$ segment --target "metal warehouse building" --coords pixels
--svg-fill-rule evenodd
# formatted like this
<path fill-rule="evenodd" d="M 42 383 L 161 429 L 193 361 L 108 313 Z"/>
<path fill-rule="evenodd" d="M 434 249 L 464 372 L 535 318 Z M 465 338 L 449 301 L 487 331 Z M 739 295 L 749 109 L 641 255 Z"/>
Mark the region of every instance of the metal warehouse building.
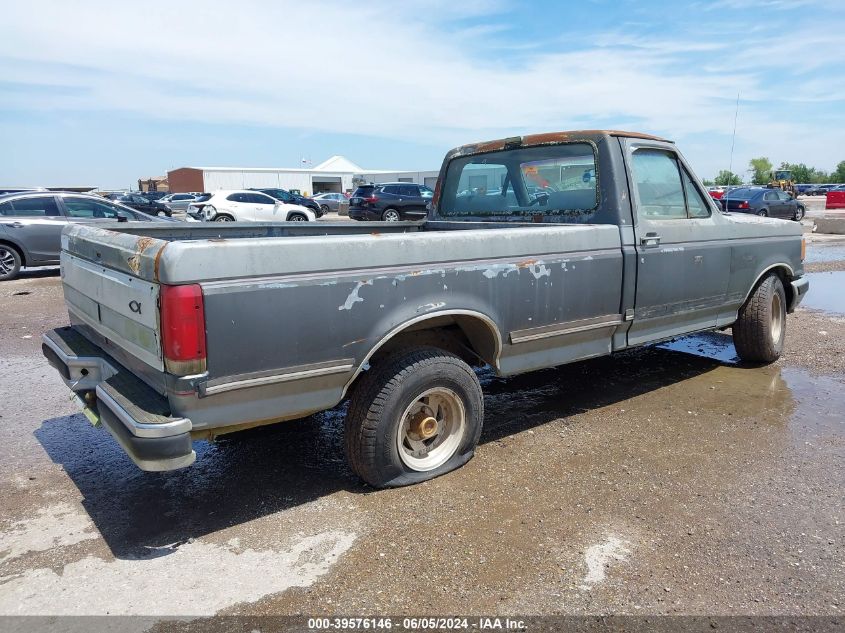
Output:
<path fill-rule="evenodd" d="M 359 184 L 365 182 L 386 182 L 395 181 L 427 184 L 433 188 L 436 182 L 438 171 L 407 172 L 372 170 L 366 170 L 342 156 L 334 156 L 312 168 L 186 167 L 175 169 L 168 172 L 167 177 L 170 191 L 174 193 L 191 192 L 211 192 L 222 189 L 276 188 L 300 190 L 305 196 L 325 192 L 341 192 L 352 191 Z"/>

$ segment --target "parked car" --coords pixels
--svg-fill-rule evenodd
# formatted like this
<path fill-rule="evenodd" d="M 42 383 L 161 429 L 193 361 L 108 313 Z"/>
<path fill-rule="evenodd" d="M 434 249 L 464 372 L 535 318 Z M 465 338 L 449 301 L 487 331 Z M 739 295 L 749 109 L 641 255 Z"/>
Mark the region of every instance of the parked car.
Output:
<path fill-rule="evenodd" d="M 170 194 L 167 192 L 139 192 L 139 194 L 145 197 L 150 200 L 159 200 Z"/>
<path fill-rule="evenodd" d="M 708 192 L 711 197 L 717 200 L 722 198 L 726 192 L 725 188 L 720 186 L 715 186 L 717 187 L 712 187 L 708 188 Z"/>
<path fill-rule="evenodd" d="M 259 191 L 287 204 L 296 204 L 311 209 L 317 217 L 323 216 L 324 212 L 319 203 L 310 198 L 279 188 L 255 188 L 250 190 L 255 191 Z"/>
<path fill-rule="evenodd" d="M 826 193 L 826 198 L 825 209 L 840 209 L 845 208 L 845 184 L 834 187 Z"/>
<path fill-rule="evenodd" d="M 319 205 L 324 214 L 330 211 L 337 212 L 341 203 L 347 202 L 348 198 L 342 193 L 330 193 L 322 193 L 314 196 L 313 200 Z"/>
<path fill-rule="evenodd" d="M 188 207 L 187 212 L 191 216 L 201 218 L 206 221 L 222 222 L 245 221 L 267 222 L 272 221 L 290 221 L 294 222 L 315 221 L 317 217 L 312 210 L 300 205 L 285 203 L 259 191 L 253 190 L 221 190 L 215 192 L 202 202 L 195 201 Z"/>
<path fill-rule="evenodd" d="M 163 214 L 170 218 L 172 211 L 166 206 L 159 203 L 155 200 L 151 200 L 139 194 L 124 194 L 122 195 L 110 195 L 108 198 L 113 201 L 124 205 L 153 216 Z"/>
<path fill-rule="evenodd" d="M 119 203 L 105 199 L 98 195 L 57 192 L 24 192 L 0 195 L 0 281 L 14 279 L 22 267 L 53 265 L 59 263 L 62 230 L 68 223 L 101 226 L 108 226 L 120 221 L 159 221 L 165 218 L 156 218 Z"/>
<path fill-rule="evenodd" d="M 372 486 L 400 486 L 428 480 L 460 467 L 471 458 L 482 432 L 484 398 L 476 367 L 507 376 L 609 354 L 688 333 L 731 328 L 738 357 L 749 363 L 772 363 L 783 351 L 788 318 L 810 287 L 803 266 L 802 227 L 792 222 L 719 212 L 675 144 L 653 136 L 621 132 L 577 131 L 510 138 L 456 148 L 445 156 L 439 193 L 431 202 L 427 222 L 409 225 L 383 224 L 379 231 L 352 223 L 326 225 L 324 232 L 304 225 L 191 227 L 95 232 L 85 227 L 68 228 L 63 285 L 72 325 L 47 332 L 42 338 L 44 354 L 93 419 L 100 421 L 141 469 L 161 471 L 186 467 L 197 459 L 192 441 L 331 409 L 348 397 L 343 444 L 352 470 Z M 456 192 L 479 187 L 480 180 L 499 184 L 506 195 L 459 197 Z M 88 434 L 69 429 L 65 445 L 83 455 Z M 530 196 L 527 181 L 543 180 L 545 191 Z M 582 169 L 598 165 L 596 180 L 581 181 Z"/>
<path fill-rule="evenodd" d="M 819 184 L 811 186 L 806 192 L 806 195 L 826 195 L 827 191 L 828 191 L 837 185 L 831 184 Z"/>
<path fill-rule="evenodd" d="M 809 184 L 805 184 L 796 184 L 795 187 L 796 195 L 807 195 L 808 190 L 812 188 L 813 185 Z"/>
<path fill-rule="evenodd" d="M 356 220 L 381 220 L 385 221 L 420 220 L 426 216 L 428 203 L 432 200 L 433 192 L 428 186 L 396 181 L 395 183 L 372 184 L 359 186 L 350 198 L 349 217 Z"/>
<path fill-rule="evenodd" d="M 755 214 L 760 216 L 795 220 L 800 221 L 806 213 L 804 204 L 798 201 L 787 193 L 777 188 L 753 187 L 745 187 L 732 190 L 720 201 L 723 209 L 729 212 L 737 212 Z"/>
<path fill-rule="evenodd" d="M 166 207 L 171 211 L 185 211 L 191 203 L 195 200 L 197 194 L 193 193 L 173 193 L 175 194 L 170 194 L 160 199 L 156 202 Z"/>

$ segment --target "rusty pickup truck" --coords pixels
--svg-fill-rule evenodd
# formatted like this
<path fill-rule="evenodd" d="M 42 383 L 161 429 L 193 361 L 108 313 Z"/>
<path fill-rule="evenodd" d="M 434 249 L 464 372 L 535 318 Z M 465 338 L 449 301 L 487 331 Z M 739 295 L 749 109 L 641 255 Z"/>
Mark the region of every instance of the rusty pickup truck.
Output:
<path fill-rule="evenodd" d="M 396 486 L 420 482 L 458 468 L 472 456 L 482 430 L 485 403 L 476 370 L 484 366 L 501 375 L 512 375 L 612 353 L 693 332 L 731 328 L 738 356 L 752 364 L 777 360 L 785 342 L 786 320 L 809 288 L 802 266 L 804 247 L 799 223 L 721 212 L 673 143 L 650 135 L 615 131 L 578 131 L 515 137 L 459 147 L 446 155 L 426 219 L 414 223 L 316 223 L 69 226 L 62 237 L 61 276 L 71 325 L 43 334 L 43 353 L 78 397 L 91 419 L 104 426 L 142 470 L 170 470 L 188 466 L 197 459 L 192 442 L 248 428 L 306 416 L 348 401 L 344 446 L 352 469 L 372 486 Z"/>

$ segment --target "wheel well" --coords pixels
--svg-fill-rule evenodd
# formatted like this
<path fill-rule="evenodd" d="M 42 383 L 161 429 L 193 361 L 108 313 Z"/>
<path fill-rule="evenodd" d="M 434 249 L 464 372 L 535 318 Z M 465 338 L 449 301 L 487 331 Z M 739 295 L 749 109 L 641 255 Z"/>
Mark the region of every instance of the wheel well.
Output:
<path fill-rule="evenodd" d="M 380 343 L 377 347 L 365 360 L 362 365 L 377 364 L 397 350 L 420 346 L 430 346 L 439 348 L 454 354 L 471 366 L 497 365 L 501 344 L 500 336 L 493 322 L 473 314 L 450 314 L 446 315 L 435 315 L 426 320 L 410 324 Z M 360 370 L 347 386 L 347 390 L 357 380 Z"/>
<path fill-rule="evenodd" d="M 769 274 L 774 274 L 781 280 L 785 293 L 787 301 L 787 305 L 791 305 L 793 298 L 793 289 L 791 283 L 793 278 L 792 271 L 784 265 L 778 265 L 764 271 L 758 278 L 748 293 L 743 303 L 744 306 L 757 288 Z"/>
<path fill-rule="evenodd" d="M 0 240 L 0 244 L 11 248 L 16 251 L 20 258 L 22 267 L 27 266 L 25 254 L 22 249 L 16 244 L 12 242 L 5 240 Z"/>

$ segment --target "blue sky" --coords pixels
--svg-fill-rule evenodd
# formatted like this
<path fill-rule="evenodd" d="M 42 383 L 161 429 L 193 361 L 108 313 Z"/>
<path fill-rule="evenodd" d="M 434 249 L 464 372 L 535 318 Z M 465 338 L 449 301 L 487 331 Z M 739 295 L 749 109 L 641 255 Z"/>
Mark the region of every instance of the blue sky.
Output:
<path fill-rule="evenodd" d="M 219 2 L 194 0 L 137 3 L 29 1 L 6 5 L 4 37 L 0 39 L 0 130 L 5 146 L 0 158 L 0 186 L 21 185 L 127 187 L 138 179 L 184 165 L 297 166 L 302 156 L 316 163 L 338 153 L 369 169 L 435 169 L 449 147 L 471 141 L 541 131 L 606 127 L 650 132 L 674 139 L 702 178 L 710 178 L 729 165 L 737 92 L 740 98 L 733 171 L 744 174 L 750 157 L 765 155 L 773 161 L 803 162 L 830 171 L 845 155 L 845 3 L 774 0 L 724 0 L 683 3 L 599 1 L 411 0 L 400 2 Z"/>

